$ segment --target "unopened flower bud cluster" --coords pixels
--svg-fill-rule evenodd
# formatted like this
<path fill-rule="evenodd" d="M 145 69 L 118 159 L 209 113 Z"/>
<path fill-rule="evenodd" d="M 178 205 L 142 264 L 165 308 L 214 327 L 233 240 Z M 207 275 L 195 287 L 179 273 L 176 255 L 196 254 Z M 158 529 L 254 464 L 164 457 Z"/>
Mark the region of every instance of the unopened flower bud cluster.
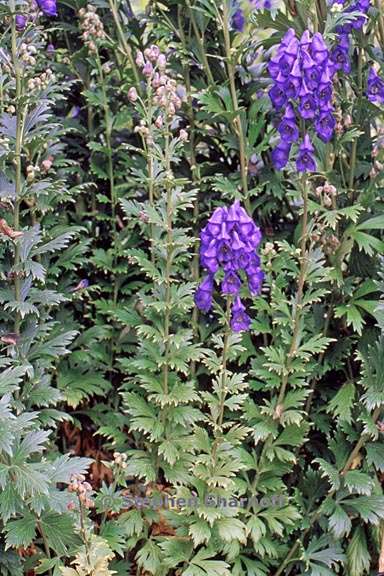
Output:
<path fill-rule="evenodd" d="M 20 44 L 19 53 L 19 57 L 20 61 L 27 65 L 33 66 L 36 65 L 36 57 L 37 51 L 36 47 L 32 44 L 29 44 L 24 42 Z"/>
<path fill-rule="evenodd" d="M 84 43 L 92 53 L 97 51 L 95 40 L 99 39 L 103 39 L 105 37 L 105 33 L 103 24 L 100 18 L 96 12 L 96 8 L 91 5 L 87 5 L 87 7 L 79 9 L 79 15 L 81 19 L 82 39 Z"/>
<path fill-rule="evenodd" d="M 136 63 L 147 80 L 147 86 L 150 87 L 151 97 L 153 106 L 157 108 L 158 112 L 154 122 L 155 127 L 159 129 L 163 127 L 165 120 L 171 121 L 181 107 L 185 100 L 186 94 L 184 87 L 178 85 L 175 79 L 169 77 L 166 71 L 167 63 L 166 56 L 160 51 L 159 47 L 153 45 L 143 52 L 139 51 L 136 57 Z M 149 137 L 149 128 L 143 119 L 138 127 L 134 130 L 145 137 Z M 139 97 L 136 88 L 131 87 L 128 92 L 128 98 L 133 103 L 137 101 Z M 185 130 L 181 130 L 179 136 L 182 141 L 188 140 L 188 134 Z"/>
<path fill-rule="evenodd" d="M 34 78 L 30 78 L 28 81 L 28 89 L 32 91 L 35 90 L 40 90 L 48 88 L 50 83 L 55 81 L 55 77 L 51 69 L 48 68 L 45 72 L 42 73 L 38 76 Z"/>
<path fill-rule="evenodd" d="M 81 503 L 87 508 L 94 508 L 94 503 L 91 499 L 92 487 L 89 483 L 85 481 L 85 476 L 81 474 L 75 474 L 71 476 L 71 481 L 68 487 L 68 491 L 77 495 Z M 74 508 L 73 504 L 70 508 Z"/>
<path fill-rule="evenodd" d="M 123 469 L 126 469 L 127 465 L 127 461 L 126 463 L 127 458 L 127 454 L 116 452 L 114 452 L 113 456 L 114 460 L 114 464 L 119 467 Z"/>
<path fill-rule="evenodd" d="M 321 186 L 317 186 L 315 192 L 316 196 L 320 199 L 323 205 L 328 208 L 333 206 L 333 198 L 335 198 L 337 194 L 337 191 L 335 187 L 327 182 L 326 182 Z"/>

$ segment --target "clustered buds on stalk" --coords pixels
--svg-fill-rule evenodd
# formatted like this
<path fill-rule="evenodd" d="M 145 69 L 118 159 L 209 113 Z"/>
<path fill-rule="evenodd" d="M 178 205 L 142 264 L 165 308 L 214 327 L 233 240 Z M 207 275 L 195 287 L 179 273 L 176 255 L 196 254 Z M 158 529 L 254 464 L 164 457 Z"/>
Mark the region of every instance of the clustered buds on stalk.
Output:
<path fill-rule="evenodd" d="M 46 89 L 52 81 L 55 81 L 55 77 L 51 69 L 48 68 L 45 72 L 34 78 L 28 79 L 28 87 L 30 91 L 37 90 Z"/>
<path fill-rule="evenodd" d="M 315 193 L 318 198 L 321 199 L 322 204 L 326 207 L 330 207 L 334 204 L 332 199 L 336 197 L 337 193 L 335 186 L 331 185 L 327 181 L 321 186 L 316 187 Z"/>
<path fill-rule="evenodd" d="M 19 60 L 25 64 L 28 65 L 32 66 L 36 65 L 36 59 L 35 57 L 37 53 L 37 49 L 36 48 L 33 44 L 29 44 L 25 42 L 24 42 L 20 44 L 19 53 Z"/>
<path fill-rule="evenodd" d="M 127 467 L 127 461 L 126 463 L 127 458 L 127 454 L 122 453 L 118 452 L 114 452 L 113 454 L 114 462 L 115 465 L 124 469 Z"/>
<path fill-rule="evenodd" d="M 87 7 L 79 9 L 79 15 L 81 20 L 80 24 L 82 31 L 82 39 L 90 51 L 91 52 L 96 52 L 96 40 L 105 38 L 105 33 L 103 24 L 100 18 L 96 12 L 96 8 L 91 5 L 87 5 Z"/>
<path fill-rule="evenodd" d="M 91 485 L 85 481 L 85 476 L 81 474 L 75 474 L 71 476 L 70 483 L 68 487 L 68 491 L 77 495 L 79 500 L 84 507 L 89 508 L 94 508 L 94 503 L 91 499 L 91 495 L 93 490 Z M 74 509 L 74 503 L 70 503 L 68 506 L 69 509 Z"/>
<path fill-rule="evenodd" d="M 136 64 L 141 70 L 143 75 L 147 80 L 147 87 L 148 95 L 152 100 L 154 106 L 159 109 L 157 118 L 155 120 L 155 126 L 160 129 L 163 125 L 164 117 L 170 120 L 175 116 L 176 112 L 180 109 L 185 98 L 185 91 L 183 87 L 178 85 L 176 81 L 168 76 L 166 72 L 167 63 L 166 56 L 160 51 L 159 47 L 153 45 L 143 51 L 139 51 L 136 56 Z M 128 98 L 134 104 L 139 97 L 135 88 L 131 87 L 128 92 Z M 142 124 L 142 128 L 138 127 L 136 131 L 146 134 Z M 185 130 L 180 136 L 182 140 L 186 138 Z"/>

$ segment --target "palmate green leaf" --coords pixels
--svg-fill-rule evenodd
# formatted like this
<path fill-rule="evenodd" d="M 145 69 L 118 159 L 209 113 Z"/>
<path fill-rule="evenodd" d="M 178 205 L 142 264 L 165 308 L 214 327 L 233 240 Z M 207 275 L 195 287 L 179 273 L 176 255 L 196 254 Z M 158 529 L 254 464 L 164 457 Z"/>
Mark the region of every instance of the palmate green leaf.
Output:
<path fill-rule="evenodd" d="M 75 531 L 74 518 L 69 514 L 60 514 L 52 512 L 41 515 L 40 523 L 49 545 L 59 556 L 68 554 L 69 550 L 75 546 L 81 544 L 81 541 Z"/>
<path fill-rule="evenodd" d="M 189 560 L 189 566 L 181 572 L 182 576 L 230 576 L 229 564 L 220 560 L 214 560 L 210 559 L 215 556 L 210 549 L 202 548 L 193 558 Z"/>
<path fill-rule="evenodd" d="M 60 456 L 50 463 L 51 468 L 50 477 L 51 482 L 69 483 L 70 479 L 73 474 L 85 474 L 87 471 L 93 460 L 89 458 L 70 456 L 66 454 Z"/>
<path fill-rule="evenodd" d="M 366 451 L 366 459 L 369 466 L 373 465 L 379 472 L 384 472 L 384 445 L 378 442 L 376 443 L 369 443 L 365 445 Z"/>
<path fill-rule="evenodd" d="M 58 386 L 62 393 L 67 404 L 75 408 L 82 402 L 94 395 L 99 395 L 104 396 L 111 388 L 111 383 L 99 373 L 87 372 L 72 369 L 60 374 L 58 378 Z"/>
<path fill-rule="evenodd" d="M 337 490 L 340 488 L 341 482 L 339 471 L 333 466 L 328 462 L 321 458 L 318 458 L 313 461 L 318 464 L 322 473 L 322 477 L 327 477 L 330 483 L 333 490 Z"/>
<path fill-rule="evenodd" d="M 313 575 L 334 575 L 334 570 L 339 562 L 344 562 L 345 556 L 339 542 L 334 541 L 326 535 L 324 535 L 317 539 L 313 539 L 303 553 L 302 558 L 312 572 L 308 572 Z"/>
<path fill-rule="evenodd" d="M 350 518 L 341 505 L 335 504 L 334 510 L 329 518 L 329 527 L 336 539 L 339 539 L 346 535 L 348 535 L 352 527 L 352 523 Z"/>
<path fill-rule="evenodd" d="M 154 575 L 160 573 L 161 563 L 161 550 L 157 544 L 154 541 L 148 540 L 144 545 L 138 552 L 136 556 L 136 560 L 138 565 L 144 570 Z"/>
<path fill-rule="evenodd" d="M 349 542 L 346 553 L 347 557 L 348 576 L 362 576 L 366 574 L 370 567 L 371 563 L 371 557 L 368 549 L 366 537 L 364 529 L 362 526 L 357 526 L 354 531 L 352 537 Z"/>
<path fill-rule="evenodd" d="M 378 525 L 380 521 L 384 518 L 384 496 L 362 496 L 357 498 L 351 499 L 344 499 L 344 503 L 354 509 L 361 517 L 365 522 L 370 523 L 374 525 Z"/>
<path fill-rule="evenodd" d="M 356 391 L 355 386 L 353 381 L 345 383 L 342 387 L 337 393 L 330 401 L 328 404 L 327 413 L 333 413 L 336 418 L 340 421 L 344 421 L 350 423 L 352 419 L 352 410 Z"/>
<path fill-rule="evenodd" d="M 233 542 L 231 541 L 236 540 L 241 543 L 245 544 L 247 539 L 246 536 L 246 525 L 240 520 L 236 518 L 223 518 L 218 520 L 215 524 L 215 528 L 217 528 L 220 538 L 226 542 Z"/>
<path fill-rule="evenodd" d="M 34 540 L 36 527 L 36 517 L 29 513 L 25 513 L 21 519 L 9 521 L 4 528 L 6 534 L 5 539 L 6 544 L 5 549 L 13 547 L 17 548 L 22 547 L 27 548 L 32 542 Z"/>
<path fill-rule="evenodd" d="M 369 496 L 371 494 L 375 484 L 372 478 L 367 474 L 363 472 L 356 470 L 350 470 L 345 474 L 344 478 L 344 482 L 350 493 L 354 492 L 360 494 L 364 494 Z"/>
<path fill-rule="evenodd" d="M 204 519 L 198 519 L 190 525 L 188 530 L 190 535 L 192 538 L 195 548 L 203 544 L 207 544 L 211 537 L 211 529 L 209 525 Z"/>
<path fill-rule="evenodd" d="M 12 392 L 18 388 L 18 386 L 27 370 L 26 366 L 20 365 L 22 366 L 18 366 L 10 367 L 5 369 L 0 372 L 0 396 L 3 396 L 4 394 Z"/>

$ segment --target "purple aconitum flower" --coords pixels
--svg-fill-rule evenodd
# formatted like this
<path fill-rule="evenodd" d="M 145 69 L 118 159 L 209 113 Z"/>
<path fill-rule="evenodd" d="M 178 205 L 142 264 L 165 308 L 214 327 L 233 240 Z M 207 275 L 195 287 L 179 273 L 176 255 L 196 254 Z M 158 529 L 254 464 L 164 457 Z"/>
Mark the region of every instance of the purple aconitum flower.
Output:
<path fill-rule="evenodd" d="M 333 109 L 332 105 L 333 91 L 333 78 L 336 68 L 324 39 L 320 33 L 311 34 L 307 29 L 300 38 L 296 38 L 295 30 L 291 29 L 284 35 L 276 53 L 272 57 L 268 66 L 268 70 L 273 83 L 269 91 L 270 100 L 277 111 L 284 109 L 284 113 L 277 128 L 282 138 L 272 152 L 272 160 L 276 169 L 281 170 L 287 165 L 291 149 L 291 144 L 298 141 L 300 133 L 299 128 L 302 120 L 306 120 L 306 130 L 312 127 L 323 140 L 328 141 L 332 138 L 336 124 L 333 119 Z M 311 150 L 309 154 L 313 160 L 306 165 L 305 171 L 316 164 Z M 301 160 L 297 164 L 303 172 L 303 164 Z"/>
<path fill-rule="evenodd" d="M 27 22 L 27 17 L 19 14 L 15 17 L 16 30 L 18 31 L 22 31 L 25 29 Z"/>
<path fill-rule="evenodd" d="M 374 103 L 378 103 L 383 104 L 384 102 L 384 82 L 382 78 L 376 72 L 373 67 L 371 67 L 368 74 L 367 95 L 369 100 Z"/>
<path fill-rule="evenodd" d="M 243 31 L 245 27 L 245 16 L 243 11 L 242 8 L 238 8 L 233 15 L 232 20 L 232 25 L 235 30 L 239 32 Z"/>
<path fill-rule="evenodd" d="M 239 296 L 237 296 L 232 306 L 231 328 L 235 332 L 247 331 L 250 327 L 251 320 L 248 314 L 246 313 L 245 306 L 243 305 Z"/>
<path fill-rule="evenodd" d="M 296 163 L 297 170 L 300 172 L 312 172 L 316 170 L 316 161 L 314 155 L 314 148 L 311 142 L 308 134 L 306 134 L 303 141 L 300 145 Z"/>
<path fill-rule="evenodd" d="M 336 124 L 336 121 L 333 115 L 329 112 L 324 112 L 316 121 L 315 126 L 316 132 L 319 138 L 325 142 L 329 142 L 333 136 Z"/>
<path fill-rule="evenodd" d="M 294 110 L 292 105 L 288 104 L 286 108 L 285 113 L 281 122 L 278 127 L 278 130 L 281 136 L 282 141 L 290 143 L 297 141 L 299 137 L 299 130 L 296 122 L 296 118 Z"/>
<path fill-rule="evenodd" d="M 290 154 L 291 148 L 291 144 L 287 142 L 280 141 L 278 145 L 272 150 L 272 160 L 273 164 L 277 170 L 281 170 L 285 167 L 288 162 Z"/>
<path fill-rule="evenodd" d="M 221 207 L 216 209 L 201 232 L 200 258 L 202 267 L 209 273 L 200 284 L 195 295 L 195 302 L 198 308 L 204 312 L 208 312 L 212 307 L 215 276 L 220 270 L 223 274 L 220 289 L 221 294 L 232 296 L 238 304 L 233 304 L 232 328 L 247 325 L 247 328 L 241 328 L 235 331 L 248 328 L 250 321 L 244 322 L 247 317 L 239 298 L 241 287 L 245 283 L 253 296 L 260 293 L 264 275 L 260 266 L 260 261 L 257 250 L 261 241 L 261 232 L 252 219 L 241 206 L 238 200 L 229 207 Z M 235 311 L 237 315 L 234 321 Z M 243 323 L 239 317 L 243 317 Z"/>
<path fill-rule="evenodd" d="M 50 16 L 53 17 L 57 15 L 57 11 L 56 0 L 37 0 L 37 3 L 40 9 L 46 16 Z"/>
<path fill-rule="evenodd" d="M 213 294 L 213 275 L 207 275 L 203 280 L 199 286 L 196 292 L 195 297 L 195 302 L 199 309 L 204 312 L 208 312 L 212 308 Z"/>

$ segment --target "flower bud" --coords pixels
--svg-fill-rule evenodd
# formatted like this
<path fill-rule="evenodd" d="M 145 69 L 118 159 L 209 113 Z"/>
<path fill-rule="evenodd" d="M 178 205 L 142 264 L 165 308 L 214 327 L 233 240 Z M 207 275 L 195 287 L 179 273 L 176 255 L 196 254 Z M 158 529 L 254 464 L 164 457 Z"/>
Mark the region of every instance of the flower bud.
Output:
<path fill-rule="evenodd" d="M 128 98 L 132 103 L 137 101 L 138 97 L 137 91 L 135 87 L 131 87 L 128 92 Z"/>

